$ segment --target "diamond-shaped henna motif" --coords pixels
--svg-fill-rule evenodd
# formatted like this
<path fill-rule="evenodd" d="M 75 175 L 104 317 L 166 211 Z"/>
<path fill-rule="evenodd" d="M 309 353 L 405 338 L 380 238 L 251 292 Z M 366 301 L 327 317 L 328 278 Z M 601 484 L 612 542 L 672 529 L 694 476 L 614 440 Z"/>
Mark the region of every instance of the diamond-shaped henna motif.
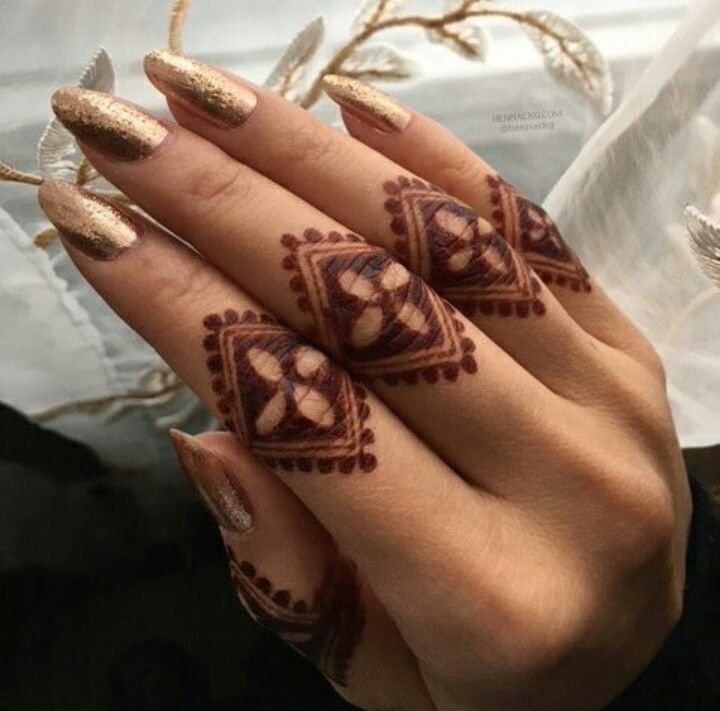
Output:
<path fill-rule="evenodd" d="M 463 335 L 463 326 L 452 308 L 427 286 L 424 281 L 391 258 L 384 250 L 371 246 L 355 235 L 332 232 L 326 236 L 309 228 L 301 238 L 285 234 L 283 244 L 291 251 L 282 264 L 294 274 L 289 285 L 298 293 L 298 306 L 312 316 L 315 335 L 325 347 L 345 360 L 353 373 L 361 377 L 380 378 L 391 385 L 402 381 L 413 384 L 423 377 L 430 383 L 442 377 L 454 381 L 461 372 L 474 373 L 478 369 L 473 355 L 474 343 Z"/>
<path fill-rule="evenodd" d="M 592 291 L 589 276 L 577 257 L 561 236 L 556 226 L 544 209 L 521 196 L 514 187 L 498 176 L 487 176 L 486 180 L 490 189 L 490 198 L 492 205 L 492 218 L 495 227 L 516 250 L 523 254 L 525 258 L 544 282 L 568 287 L 574 291 Z"/>
<path fill-rule="evenodd" d="M 318 588 L 310 602 L 294 598 L 289 590 L 275 588 L 269 579 L 259 574 L 254 565 L 248 561 L 239 561 L 230 547 L 226 546 L 233 584 L 238 596 L 255 621 L 269 629 L 318 666 L 323 673 L 341 686 L 346 686 L 350 661 L 360 639 L 365 620 L 365 612 L 360 599 L 356 568 L 353 563 L 338 556 L 328 565 Z"/>
<path fill-rule="evenodd" d="M 214 375 L 213 388 L 218 396 L 217 407 L 224 417 L 226 426 L 233 431 L 269 466 L 310 471 L 315 467 L 324 474 L 336 469 L 346 474 L 358 468 L 368 472 L 376 467 L 376 458 L 365 450 L 373 441 L 373 433 L 364 425 L 370 413 L 364 388 L 354 383 L 322 353 L 300 342 L 293 332 L 277 323 L 269 316 L 248 311 L 241 317 L 234 311 L 226 311 L 222 317 L 216 313 L 205 318 L 204 323 L 209 332 L 202 343 L 208 353 L 207 366 Z"/>
<path fill-rule="evenodd" d="M 397 180 L 385 182 L 384 189 L 388 197 L 385 203 L 386 210 L 392 215 L 391 228 L 396 235 L 395 250 L 411 270 L 423 277 L 430 285 L 467 315 L 471 316 L 477 311 L 487 314 L 497 313 L 503 316 L 515 314 L 525 317 L 532 313 L 542 315 L 546 309 L 537 295 L 541 286 L 525 263 L 497 232 L 479 220 L 473 210 L 438 188 L 421 180 L 401 176 Z"/>

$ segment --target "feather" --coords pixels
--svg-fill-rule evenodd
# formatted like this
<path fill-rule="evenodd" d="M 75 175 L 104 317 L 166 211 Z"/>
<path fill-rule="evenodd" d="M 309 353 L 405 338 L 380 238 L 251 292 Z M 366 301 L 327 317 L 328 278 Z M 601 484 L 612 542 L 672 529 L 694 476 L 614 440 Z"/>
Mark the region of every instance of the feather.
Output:
<path fill-rule="evenodd" d="M 376 26 L 380 22 L 399 16 L 400 12 L 405 4 L 406 0 L 364 0 L 354 18 L 352 22 L 350 31 L 352 36 L 357 36 L 369 28 Z"/>
<path fill-rule="evenodd" d="M 358 48 L 343 64 L 340 71 L 341 74 L 358 79 L 370 79 L 374 78 L 391 79 L 409 79 L 417 73 L 417 64 L 411 59 L 402 55 L 396 50 L 388 45 L 380 44 L 373 46 Z"/>
<path fill-rule="evenodd" d="M 685 222 L 689 237 L 690 247 L 701 270 L 713 284 L 720 288 L 720 225 L 693 205 L 687 205 L 685 212 Z"/>
<path fill-rule="evenodd" d="M 318 50 L 324 37 L 324 19 L 319 16 L 298 33 L 281 57 L 265 83 L 265 87 L 287 98 L 294 94 L 305 73 L 310 62 Z"/>
<path fill-rule="evenodd" d="M 436 27 L 427 28 L 426 34 L 431 42 L 443 44 L 467 59 L 484 61 L 487 55 L 489 47 L 489 35 L 485 29 L 471 22 L 465 21 Z"/>
<path fill-rule="evenodd" d="M 47 179 L 56 178 L 74 178 L 75 165 L 67 159 L 76 151 L 76 145 L 74 137 L 55 117 L 47 125 L 39 141 L 37 149 L 37 159 L 43 177 Z M 78 82 L 79 87 L 113 94 L 115 86 L 115 73 L 111 59 L 108 53 L 104 48 L 100 48 L 85 68 Z"/>
<path fill-rule="evenodd" d="M 612 80 L 607 62 L 595 44 L 572 21 L 547 11 L 519 13 L 519 20 L 535 45 L 544 57 L 546 66 L 555 77 L 586 95 L 597 109 L 604 115 L 608 115 L 612 107 L 613 93 Z"/>

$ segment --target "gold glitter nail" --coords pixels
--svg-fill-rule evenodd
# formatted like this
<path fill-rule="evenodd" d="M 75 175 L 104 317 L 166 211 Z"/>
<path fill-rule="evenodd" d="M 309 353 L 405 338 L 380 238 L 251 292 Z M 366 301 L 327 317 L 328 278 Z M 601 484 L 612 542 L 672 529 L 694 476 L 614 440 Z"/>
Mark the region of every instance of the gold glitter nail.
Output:
<path fill-rule="evenodd" d="M 104 261 L 113 260 L 135 243 L 140 236 L 141 222 L 128 210 L 123 209 L 86 190 L 66 181 L 55 180 L 43 183 L 38 194 L 39 201 L 43 210 L 67 242 L 90 257 Z"/>
<path fill-rule="evenodd" d="M 145 72 L 155 86 L 162 92 L 199 113 L 213 125 L 223 128 L 236 127 L 244 123 L 257 105 L 257 97 L 251 90 L 216 69 L 197 60 L 159 50 L 153 50 L 144 57 Z"/>
<path fill-rule="evenodd" d="M 228 469 L 224 462 L 197 438 L 176 429 L 171 429 L 170 436 L 183 469 L 195 487 L 199 496 L 219 525 L 227 529 L 242 533 L 249 531 L 252 527 L 252 511 L 246 492 Z"/>
<path fill-rule="evenodd" d="M 394 133 L 401 132 L 406 129 L 410 122 L 413 114 L 388 95 L 369 85 L 354 79 L 335 75 L 328 75 L 323 78 L 323 87 L 330 98 L 339 104 L 350 113 L 374 128 L 387 133 Z"/>
<path fill-rule="evenodd" d="M 77 88 L 61 88 L 52 95 L 52 107 L 59 120 L 82 142 L 97 150 L 117 159 L 126 160 L 134 160 L 150 156 L 168 135 L 168 129 L 161 121 L 138 107 L 120 100 L 106 93 Z"/>

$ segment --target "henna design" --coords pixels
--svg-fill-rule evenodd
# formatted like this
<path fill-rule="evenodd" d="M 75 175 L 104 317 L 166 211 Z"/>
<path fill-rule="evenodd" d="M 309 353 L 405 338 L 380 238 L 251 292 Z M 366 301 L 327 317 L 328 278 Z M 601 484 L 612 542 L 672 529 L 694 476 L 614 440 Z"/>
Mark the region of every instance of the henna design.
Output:
<path fill-rule="evenodd" d="M 239 598 L 255 621 L 272 631 L 297 651 L 311 661 L 329 678 L 341 686 L 346 686 L 350 661 L 360 640 L 365 621 L 365 612 L 361 602 L 356 567 L 352 562 L 338 555 L 327 567 L 311 602 L 294 599 L 288 589 L 276 589 L 268 579 L 260 575 L 253 564 L 247 561 L 239 561 L 230 547 L 226 546 L 233 585 Z"/>
<path fill-rule="evenodd" d="M 301 238 L 286 234 L 281 241 L 290 252 L 283 261 L 283 266 L 294 274 L 289 284 L 298 295 L 298 307 L 312 316 L 315 337 L 331 351 L 344 359 L 356 376 L 381 378 L 390 385 L 402 381 L 414 385 L 422 376 L 429 382 L 436 382 L 441 376 L 453 382 L 462 371 L 474 374 L 477 370 L 472 340 L 462 335 L 464 327 L 452 307 L 430 289 L 421 278 L 411 273 L 381 249 L 368 244 L 356 235 L 333 232 L 326 236 L 313 229 L 307 229 Z"/>
<path fill-rule="evenodd" d="M 209 355 L 205 363 L 213 376 L 212 388 L 218 396 L 217 405 L 228 429 L 234 432 L 270 467 L 307 472 L 315 467 L 322 473 L 330 473 L 336 468 L 342 473 L 350 473 L 357 467 L 363 471 L 372 471 L 377 465 L 376 457 L 364 450 L 375 440 L 372 431 L 364 426 L 370 415 L 365 388 L 354 383 L 322 353 L 300 341 L 292 331 L 277 323 L 271 316 L 248 311 L 241 317 L 235 311 L 227 310 L 224 315 L 210 314 L 203 322 L 209 332 L 202 343 Z"/>
<path fill-rule="evenodd" d="M 391 228 L 396 236 L 395 251 L 411 270 L 418 274 L 467 316 L 472 316 L 478 311 L 486 315 L 496 313 L 502 316 L 516 314 L 521 317 L 545 314 L 545 306 L 537 296 L 542 287 L 526 263 L 488 223 L 479 219 L 474 211 L 439 188 L 419 179 L 401 176 L 397 180 L 386 182 L 383 187 L 388 197 L 384 207 L 392 215 Z"/>
<path fill-rule="evenodd" d="M 590 292 L 592 288 L 589 282 L 589 276 L 577 257 L 561 236 L 555 224 L 543 208 L 522 197 L 514 187 L 499 176 L 488 175 L 486 179 L 490 190 L 490 199 L 493 207 L 492 218 L 496 228 L 512 246 L 520 252 L 544 282 L 568 287 L 574 291 Z"/>

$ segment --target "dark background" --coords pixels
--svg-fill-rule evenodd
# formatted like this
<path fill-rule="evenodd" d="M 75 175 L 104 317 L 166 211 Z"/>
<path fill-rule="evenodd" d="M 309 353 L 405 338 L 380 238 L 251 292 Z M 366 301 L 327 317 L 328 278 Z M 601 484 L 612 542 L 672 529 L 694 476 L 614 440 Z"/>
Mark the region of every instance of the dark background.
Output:
<path fill-rule="evenodd" d="M 41 710 L 176 711 L 264 710 L 291 711 L 349 709 L 312 666 L 248 619 L 232 590 L 217 528 L 184 485 L 171 490 L 132 480 L 133 475 L 107 471 L 87 448 L 32 424 L 7 407 L 0 405 L 0 702 L 1 711 Z M 152 512 L 166 520 L 160 534 Z M 148 497 L 160 499 L 154 507 L 147 504 Z"/>
<path fill-rule="evenodd" d="M 36 426 L 0 404 L 0 652 L 0 709 L 31 710 L 185 711 L 263 710 L 292 711 L 349 709 L 310 665 L 248 619 L 232 592 L 217 529 L 186 487 L 160 488 L 148 478 L 134 478 L 128 473 L 108 471 L 87 448 Z M 692 473 L 713 487 L 719 480 L 720 447 L 685 452 Z M 165 519 L 159 533 L 155 516 Z"/>

